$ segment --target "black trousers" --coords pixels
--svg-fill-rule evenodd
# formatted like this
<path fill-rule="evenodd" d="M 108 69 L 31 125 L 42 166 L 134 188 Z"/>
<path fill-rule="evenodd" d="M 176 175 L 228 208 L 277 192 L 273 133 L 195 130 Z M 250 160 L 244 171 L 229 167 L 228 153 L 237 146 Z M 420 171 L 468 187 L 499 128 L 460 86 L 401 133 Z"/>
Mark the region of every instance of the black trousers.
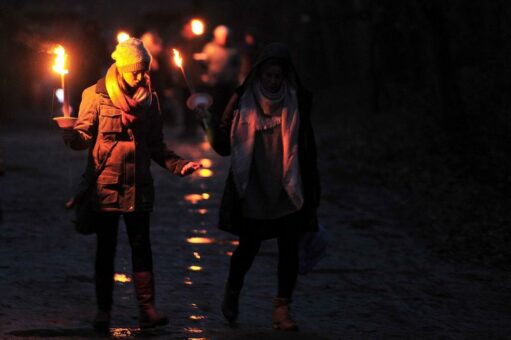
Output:
<path fill-rule="evenodd" d="M 293 214 L 274 220 L 266 220 L 244 219 L 244 231 L 240 234 L 238 247 L 235 250 L 231 258 L 228 281 L 231 289 L 236 290 L 240 290 L 243 286 L 245 275 L 249 270 L 260 248 L 262 241 L 269 238 L 266 233 L 262 234 L 255 231 L 259 228 L 268 230 L 269 229 L 273 230 L 273 237 L 276 237 L 278 245 L 278 289 L 277 296 L 283 298 L 291 299 L 297 279 L 299 262 L 298 249 L 298 244 L 299 232 L 297 229 L 299 214 Z"/>
<path fill-rule="evenodd" d="M 133 272 L 139 272 L 152 271 L 153 267 L 151 246 L 149 233 L 150 215 L 148 212 L 138 212 L 122 214 L 118 213 L 102 212 L 98 212 L 96 217 L 97 223 L 97 244 L 95 264 L 95 274 L 96 296 L 98 308 L 104 310 L 110 310 L 112 304 L 114 268 L 119 219 L 121 215 L 123 215 L 132 252 L 132 264 Z"/>

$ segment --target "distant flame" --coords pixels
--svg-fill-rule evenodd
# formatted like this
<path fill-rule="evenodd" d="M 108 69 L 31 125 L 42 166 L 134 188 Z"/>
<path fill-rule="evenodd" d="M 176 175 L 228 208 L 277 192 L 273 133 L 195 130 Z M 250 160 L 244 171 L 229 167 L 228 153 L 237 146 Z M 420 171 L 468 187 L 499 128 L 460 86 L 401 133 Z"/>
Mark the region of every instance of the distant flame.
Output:
<path fill-rule="evenodd" d="M 191 266 L 189 266 L 188 269 L 192 271 L 201 271 L 202 269 L 202 267 L 201 266 L 193 265 Z"/>
<path fill-rule="evenodd" d="M 114 281 L 116 282 L 123 283 L 128 283 L 132 281 L 132 279 L 130 277 L 125 274 L 115 273 L 114 277 Z"/>
<path fill-rule="evenodd" d="M 60 74 L 66 74 L 70 72 L 66 69 L 66 63 L 67 55 L 63 46 L 59 45 L 58 46 L 54 48 L 52 52 L 56 55 L 55 62 L 52 68 L 54 71 Z"/>
<path fill-rule="evenodd" d="M 192 19 L 191 22 L 191 28 L 193 33 L 198 36 L 203 34 L 204 32 L 204 23 L 199 19 Z"/>
<path fill-rule="evenodd" d="M 193 254 L 196 259 L 200 259 L 201 257 L 199 253 L 198 252 L 194 252 Z"/>
<path fill-rule="evenodd" d="M 186 277 L 184 280 L 185 285 L 192 285 L 193 283 L 191 279 L 192 278 Z"/>
<path fill-rule="evenodd" d="M 130 35 L 128 33 L 124 32 L 119 32 L 117 35 L 117 39 L 118 43 L 121 43 L 129 39 L 130 39 Z"/>
<path fill-rule="evenodd" d="M 174 59 L 175 64 L 180 68 L 182 68 L 183 64 L 183 59 L 180 54 L 180 53 L 177 49 L 173 49 Z"/>

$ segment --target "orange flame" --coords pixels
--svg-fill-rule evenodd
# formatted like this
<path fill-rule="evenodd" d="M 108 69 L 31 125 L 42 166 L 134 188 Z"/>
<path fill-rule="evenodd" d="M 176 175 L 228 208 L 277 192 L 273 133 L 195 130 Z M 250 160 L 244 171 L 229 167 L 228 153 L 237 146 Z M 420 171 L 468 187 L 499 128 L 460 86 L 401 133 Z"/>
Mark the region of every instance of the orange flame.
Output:
<path fill-rule="evenodd" d="M 114 277 L 114 281 L 116 282 L 123 283 L 128 283 L 132 281 L 132 280 L 129 276 L 125 275 L 127 274 L 115 273 Z"/>
<path fill-rule="evenodd" d="M 180 54 L 180 53 L 177 49 L 173 49 L 174 59 L 175 64 L 180 68 L 182 68 L 183 64 L 183 59 Z"/>
<path fill-rule="evenodd" d="M 52 68 L 54 71 L 62 75 L 66 74 L 69 72 L 66 68 L 66 63 L 67 55 L 63 46 L 59 45 L 58 46 L 54 48 L 52 52 L 56 55 L 55 62 Z"/>
<path fill-rule="evenodd" d="M 130 35 L 127 33 L 122 31 L 117 34 L 117 39 L 118 43 L 121 43 L 129 39 L 130 39 Z"/>
<path fill-rule="evenodd" d="M 193 34 L 197 35 L 198 36 L 203 34 L 204 32 L 204 23 L 199 19 L 196 18 L 191 20 L 191 27 Z"/>

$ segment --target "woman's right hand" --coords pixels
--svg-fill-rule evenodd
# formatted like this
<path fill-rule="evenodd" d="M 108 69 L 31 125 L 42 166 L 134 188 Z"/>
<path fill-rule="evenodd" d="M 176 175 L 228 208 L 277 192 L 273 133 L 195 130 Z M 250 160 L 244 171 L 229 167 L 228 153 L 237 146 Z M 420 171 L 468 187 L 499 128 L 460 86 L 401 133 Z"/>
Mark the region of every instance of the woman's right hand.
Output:
<path fill-rule="evenodd" d="M 62 137 L 64 141 L 65 144 L 69 144 L 76 139 L 76 132 L 75 130 L 71 128 L 72 129 L 61 129 L 62 133 Z"/>

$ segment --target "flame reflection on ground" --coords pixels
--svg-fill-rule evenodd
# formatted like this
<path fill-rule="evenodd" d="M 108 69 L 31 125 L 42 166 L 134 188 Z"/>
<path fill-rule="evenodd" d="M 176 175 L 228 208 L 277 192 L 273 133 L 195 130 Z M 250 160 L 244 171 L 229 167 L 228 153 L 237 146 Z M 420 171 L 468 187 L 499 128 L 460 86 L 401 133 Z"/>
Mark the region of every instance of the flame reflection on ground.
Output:
<path fill-rule="evenodd" d="M 185 332 L 192 333 L 196 334 L 203 333 L 203 330 L 198 328 L 190 327 L 188 327 L 183 330 L 187 331 Z"/>
<path fill-rule="evenodd" d="M 211 159 L 205 158 L 204 158 L 199 161 L 199 163 L 205 168 L 210 168 L 212 166 L 212 162 Z"/>
<path fill-rule="evenodd" d="M 206 318 L 206 316 L 202 315 L 191 315 L 190 314 L 189 319 L 195 321 L 202 320 Z"/>
<path fill-rule="evenodd" d="M 132 337 L 137 335 L 141 333 L 141 329 L 139 328 L 111 328 L 110 331 L 110 336 L 113 338 L 123 338 Z"/>
<path fill-rule="evenodd" d="M 198 175 L 201 177 L 205 178 L 212 177 L 213 175 L 213 171 L 209 169 L 205 169 L 203 168 L 198 170 Z"/>
<path fill-rule="evenodd" d="M 210 197 L 209 193 L 204 193 L 200 194 L 189 194 L 184 197 L 185 200 L 193 204 L 195 204 L 200 201 L 209 199 Z"/>
<path fill-rule="evenodd" d="M 114 276 L 114 281 L 118 283 L 128 283 L 132 281 L 131 277 L 127 276 L 126 274 L 120 273 L 115 273 Z"/>
<path fill-rule="evenodd" d="M 189 237 L 191 238 L 187 238 L 187 243 L 194 244 L 210 244 L 214 243 L 215 240 L 213 238 L 201 237 Z"/>

